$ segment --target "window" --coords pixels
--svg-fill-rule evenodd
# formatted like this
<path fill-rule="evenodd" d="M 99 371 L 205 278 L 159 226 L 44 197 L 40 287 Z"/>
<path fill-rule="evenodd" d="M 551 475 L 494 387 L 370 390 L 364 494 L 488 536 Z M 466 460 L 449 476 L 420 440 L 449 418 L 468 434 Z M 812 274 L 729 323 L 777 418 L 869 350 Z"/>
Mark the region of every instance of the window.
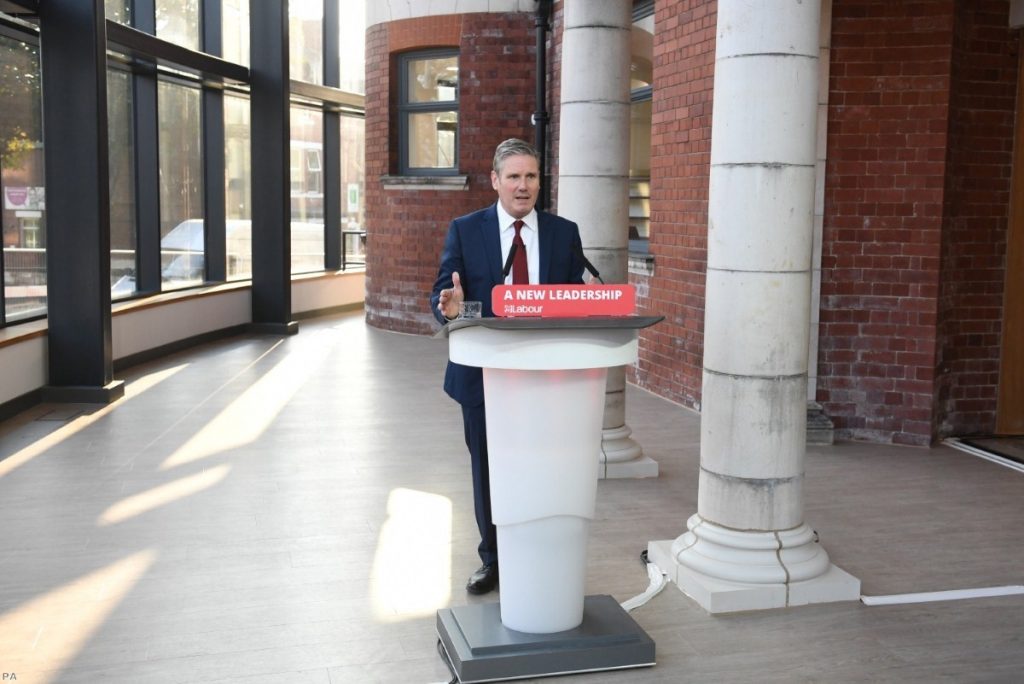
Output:
<path fill-rule="evenodd" d="M 225 127 L 225 159 L 226 275 L 229 280 L 246 279 L 252 275 L 251 223 L 251 127 L 249 98 L 227 94 L 224 99 Z"/>
<path fill-rule="evenodd" d="M 323 84 L 323 0 L 290 0 L 288 9 L 289 17 L 289 67 L 291 79 L 316 84 Z"/>
<path fill-rule="evenodd" d="M 200 42 L 200 5 L 199 0 L 157 0 L 155 9 L 156 15 L 156 36 L 171 43 L 194 50 L 199 50 Z"/>
<path fill-rule="evenodd" d="M 160 79 L 158 84 L 159 178 L 161 252 L 161 269 L 163 289 L 173 289 L 198 284 L 205 280 L 205 245 L 203 195 L 204 189 L 201 132 L 200 92 L 198 88 Z"/>
<path fill-rule="evenodd" d="M 249 27 L 249 0 L 222 0 L 222 57 L 227 61 L 248 66 L 250 62 Z"/>
<path fill-rule="evenodd" d="M 365 123 L 363 118 L 344 116 L 340 118 L 341 166 L 341 220 L 343 259 L 343 264 L 360 263 L 365 262 L 365 231 L 364 216 L 365 206 L 364 179 Z"/>
<path fill-rule="evenodd" d="M 134 130 L 132 115 L 131 75 L 125 71 L 108 69 L 107 76 L 108 147 L 109 165 L 110 227 L 111 260 L 110 267 L 111 295 L 113 299 L 130 296 L 136 292 L 136 215 L 134 162 Z"/>
<path fill-rule="evenodd" d="M 292 107 L 290 111 L 291 129 L 290 155 L 291 203 L 291 273 L 299 273 L 324 270 L 325 266 L 324 200 L 324 189 L 322 165 L 323 145 L 323 112 L 305 107 Z"/>
<path fill-rule="evenodd" d="M 45 184 L 42 134 L 39 53 L 36 45 L 0 34 L 0 173 L 2 253 L 0 268 L 3 273 L 3 296 L 0 318 L 8 322 L 46 314 L 47 298 L 46 287 L 47 281 L 45 240 Z"/>
<path fill-rule="evenodd" d="M 204 284 L 208 277 L 236 280 L 251 277 L 251 132 L 248 88 L 244 72 L 228 65 L 249 63 L 249 12 L 274 12 L 276 4 L 248 0 L 102 0 L 106 19 L 156 35 L 126 51 L 125 39 L 133 34 L 116 25 L 107 34 L 107 101 L 111 293 L 114 300 Z M 364 257 L 364 123 L 362 119 L 364 7 L 334 0 L 291 0 L 288 25 L 296 85 L 291 132 L 293 272 L 320 271 L 339 262 L 359 263 Z M 29 21 L 0 19 L 0 239 L 0 326 L 47 315 L 47 229 L 39 36 Z M 433 148 L 426 166 L 455 165 L 456 80 L 454 52 L 436 64 L 437 52 L 427 55 L 423 67 L 452 67 L 451 74 L 434 80 L 431 94 L 411 93 L 416 113 L 435 112 Z M 197 75 L 211 66 L 199 56 L 170 49 L 169 42 L 196 52 L 201 49 L 200 30 L 205 19 L 212 19 L 222 33 L 220 54 L 228 64 L 214 67 L 215 79 Z M 209 262 L 212 254 L 225 256 L 224 268 Z M 206 210 L 224 202 L 224 226 L 217 211 Z M 325 33 L 325 16 L 340 17 Z M 338 68 L 324 69 L 325 60 L 339 59 Z M 325 227 L 325 206 L 331 207 L 331 225 Z M 212 117 L 219 115 L 223 103 L 223 129 Z M 223 150 L 223 178 L 218 158 Z"/>
<path fill-rule="evenodd" d="M 131 0 L 105 0 L 105 18 L 122 24 L 131 25 Z"/>
<path fill-rule="evenodd" d="M 650 233 L 650 165 L 652 113 L 654 3 L 650 1 L 634 3 L 631 45 L 632 49 L 630 72 L 631 84 L 630 147 L 629 250 L 647 253 Z"/>
<path fill-rule="evenodd" d="M 440 175 L 457 173 L 458 127 L 458 56 L 456 51 L 435 51 L 411 53 L 402 56 L 399 61 L 400 79 L 399 125 L 400 173 L 412 175 Z"/>
<path fill-rule="evenodd" d="M 366 29 L 365 14 L 365 3 L 359 1 L 352 6 L 345 6 L 339 14 L 339 23 L 338 28 L 339 38 L 340 76 L 339 89 L 349 92 L 360 94 L 365 94 L 365 39 L 364 34 Z"/>

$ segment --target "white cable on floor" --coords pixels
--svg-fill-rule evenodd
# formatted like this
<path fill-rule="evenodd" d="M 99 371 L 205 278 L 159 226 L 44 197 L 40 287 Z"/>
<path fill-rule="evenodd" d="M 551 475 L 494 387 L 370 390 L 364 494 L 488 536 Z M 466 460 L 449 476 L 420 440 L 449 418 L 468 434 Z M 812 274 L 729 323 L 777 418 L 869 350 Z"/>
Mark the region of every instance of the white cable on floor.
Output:
<path fill-rule="evenodd" d="M 880 596 L 861 596 L 861 601 L 867 606 L 882 605 L 890 605 L 966 599 L 1024 594 L 1024 586 L 1020 585 L 1007 585 L 1009 586 L 914 593 Z"/>
<path fill-rule="evenodd" d="M 648 588 L 642 593 L 622 603 L 621 607 L 628 612 L 645 604 L 662 590 L 667 583 L 666 575 L 652 562 L 648 561 L 646 564 L 647 571 L 650 581 Z"/>
<path fill-rule="evenodd" d="M 944 443 L 954 448 L 1020 472 L 1024 473 L 1024 465 L 1015 461 L 964 443 L 956 438 L 946 438 Z"/>

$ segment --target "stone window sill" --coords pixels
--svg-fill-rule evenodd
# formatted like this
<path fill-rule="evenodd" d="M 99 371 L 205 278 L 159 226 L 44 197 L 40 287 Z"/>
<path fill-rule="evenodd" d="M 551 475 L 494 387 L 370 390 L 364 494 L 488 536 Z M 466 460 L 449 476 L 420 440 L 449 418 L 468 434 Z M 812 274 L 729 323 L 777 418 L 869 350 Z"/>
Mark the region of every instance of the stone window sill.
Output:
<path fill-rule="evenodd" d="M 380 177 L 382 188 L 386 190 L 427 190 L 460 191 L 468 190 L 468 175 L 442 176 L 395 176 L 385 175 Z"/>

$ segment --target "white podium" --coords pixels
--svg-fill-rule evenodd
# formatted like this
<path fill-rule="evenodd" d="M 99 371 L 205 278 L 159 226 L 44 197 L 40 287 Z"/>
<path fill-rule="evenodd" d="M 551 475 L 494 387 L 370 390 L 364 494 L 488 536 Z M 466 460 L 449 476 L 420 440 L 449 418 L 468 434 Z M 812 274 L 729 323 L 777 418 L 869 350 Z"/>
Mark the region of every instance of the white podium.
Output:
<path fill-rule="evenodd" d="M 464 606 L 438 611 L 438 632 L 452 667 L 461 682 L 476 682 L 654 665 L 654 643 L 610 596 L 585 596 L 587 537 L 595 506 L 607 368 L 629 364 L 637 359 L 637 331 L 660 321 L 661 317 L 633 317 L 457 319 L 437 334 L 448 338 L 450 361 L 483 369 L 488 441 L 492 516 L 498 536 L 500 603 Z"/>

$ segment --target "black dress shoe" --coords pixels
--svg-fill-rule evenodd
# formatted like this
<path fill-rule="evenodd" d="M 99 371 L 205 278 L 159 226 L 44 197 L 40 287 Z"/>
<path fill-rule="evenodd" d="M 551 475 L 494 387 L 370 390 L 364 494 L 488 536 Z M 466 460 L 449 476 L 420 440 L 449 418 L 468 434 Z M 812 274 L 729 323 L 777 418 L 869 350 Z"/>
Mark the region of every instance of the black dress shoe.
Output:
<path fill-rule="evenodd" d="M 472 574 L 467 583 L 466 588 L 469 593 L 477 595 L 485 594 L 491 591 L 497 586 L 499 573 L 497 563 L 483 564 L 477 571 Z"/>

